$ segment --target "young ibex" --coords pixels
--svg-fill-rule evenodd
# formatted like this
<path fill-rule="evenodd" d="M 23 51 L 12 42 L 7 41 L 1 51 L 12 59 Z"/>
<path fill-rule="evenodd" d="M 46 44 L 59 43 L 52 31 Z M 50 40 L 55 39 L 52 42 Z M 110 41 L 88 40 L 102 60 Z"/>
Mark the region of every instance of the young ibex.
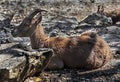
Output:
<path fill-rule="evenodd" d="M 44 10 L 37 9 L 31 13 L 28 17 L 26 17 L 20 25 L 16 27 L 12 34 L 14 35 L 12 36 L 26 37 L 30 37 L 31 43 L 33 49 L 44 48 L 52 48 L 55 54 L 51 59 L 49 63 L 48 64 L 47 69 L 60 69 L 64 67 L 73 68 L 79 68 L 90 69 L 94 69 L 98 68 L 102 66 L 112 58 L 110 47 L 108 45 L 100 36 L 93 32 L 87 32 L 83 33 L 79 36 L 67 37 L 48 37 L 44 32 L 43 28 L 39 22 L 41 22 L 42 18 L 41 11 L 43 11 Z M 37 14 L 36 19 L 34 16 Z"/>
<path fill-rule="evenodd" d="M 97 12 L 100 13 L 101 13 L 107 16 L 107 17 L 111 17 L 113 24 L 116 24 L 116 22 L 120 21 L 120 9 L 109 10 L 105 10 L 103 5 L 98 5 L 98 9 Z"/>

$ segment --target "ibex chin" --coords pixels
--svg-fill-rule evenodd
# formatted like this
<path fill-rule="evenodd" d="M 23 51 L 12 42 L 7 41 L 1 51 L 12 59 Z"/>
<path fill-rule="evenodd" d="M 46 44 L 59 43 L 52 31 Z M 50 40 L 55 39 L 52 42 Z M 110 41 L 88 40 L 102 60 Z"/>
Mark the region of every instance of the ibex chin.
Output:
<path fill-rule="evenodd" d="M 107 42 L 98 35 L 96 33 L 92 32 L 87 32 L 83 33 L 79 36 L 67 37 L 48 37 L 44 32 L 43 28 L 40 23 L 42 19 L 41 11 L 45 11 L 44 10 L 36 9 L 27 17 L 26 17 L 20 25 L 16 27 L 12 33 L 14 37 L 18 37 L 16 36 L 23 37 L 30 37 L 31 43 L 31 45 L 33 49 L 44 48 L 49 48 L 53 49 L 53 50 L 55 54 L 51 59 L 49 63 L 48 64 L 46 69 L 60 69 L 65 67 L 70 68 L 79 68 L 90 69 L 94 69 L 98 68 L 102 66 L 112 58 L 110 47 L 108 46 Z"/>
<path fill-rule="evenodd" d="M 120 21 L 120 9 L 108 10 L 107 9 L 105 10 L 103 5 L 98 5 L 98 9 L 97 12 L 100 13 L 101 13 L 107 16 L 107 17 L 111 17 L 113 24 L 116 24 L 116 22 Z"/>

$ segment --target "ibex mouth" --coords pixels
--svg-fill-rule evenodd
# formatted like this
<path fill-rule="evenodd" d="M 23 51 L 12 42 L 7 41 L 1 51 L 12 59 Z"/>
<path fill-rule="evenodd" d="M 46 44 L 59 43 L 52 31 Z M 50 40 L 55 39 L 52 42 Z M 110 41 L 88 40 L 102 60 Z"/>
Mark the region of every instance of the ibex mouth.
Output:
<path fill-rule="evenodd" d="M 15 28 L 12 32 L 12 34 L 14 37 L 18 37 L 16 36 L 21 37 L 28 37 L 32 34 L 39 23 L 41 22 L 42 18 L 41 12 L 44 12 L 42 11 L 47 12 L 46 10 L 36 9 L 30 13 L 27 17 L 25 17 L 21 24 Z"/>

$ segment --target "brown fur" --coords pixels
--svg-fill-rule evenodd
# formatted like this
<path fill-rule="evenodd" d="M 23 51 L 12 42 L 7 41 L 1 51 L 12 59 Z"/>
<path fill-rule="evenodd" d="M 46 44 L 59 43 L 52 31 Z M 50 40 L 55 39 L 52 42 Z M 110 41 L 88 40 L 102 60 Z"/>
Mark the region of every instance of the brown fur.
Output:
<path fill-rule="evenodd" d="M 111 17 L 113 22 L 113 24 L 117 24 L 115 23 L 120 21 L 120 9 L 108 10 L 107 9 L 105 10 L 103 5 L 99 5 L 98 7 L 98 11 L 96 12 L 101 13 L 102 13 L 108 17 Z"/>
<path fill-rule="evenodd" d="M 31 34 L 29 37 L 30 37 L 32 48 L 36 49 L 41 48 L 51 48 L 53 49 L 55 54 L 51 59 L 47 67 L 49 69 L 60 69 L 64 67 L 73 68 L 78 68 L 93 69 L 98 68 L 102 66 L 112 58 L 110 47 L 108 45 L 100 36 L 93 32 L 87 32 L 83 33 L 79 36 L 67 37 L 48 37 L 44 32 L 43 28 L 40 24 L 35 27 L 36 28 Z M 21 28 L 21 32 L 16 31 L 18 35 L 19 33 L 22 34 L 23 36 L 28 32 L 23 33 L 25 28 L 27 27 L 19 27 L 17 28 Z M 23 32 L 22 31 L 23 29 Z"/>

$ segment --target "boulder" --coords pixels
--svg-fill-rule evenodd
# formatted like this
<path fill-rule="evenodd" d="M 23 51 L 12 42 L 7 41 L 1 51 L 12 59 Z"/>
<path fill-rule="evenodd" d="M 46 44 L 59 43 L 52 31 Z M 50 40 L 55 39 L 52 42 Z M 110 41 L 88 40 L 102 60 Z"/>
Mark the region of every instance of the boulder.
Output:
<path fill-rule="evenodd" d="M 23 82 L 28 76 L 32 76 L 37 73 L 41 72 L 46 66 L 53 53 L 51 49 L 39 49 L 39 51 L 36 50 L 26 51 L 20 48 L 18 48 L 18 44 L 16 43 L 11 43 L 7 44 L 1 44 L 0 49 L 0 82 Z"/>

